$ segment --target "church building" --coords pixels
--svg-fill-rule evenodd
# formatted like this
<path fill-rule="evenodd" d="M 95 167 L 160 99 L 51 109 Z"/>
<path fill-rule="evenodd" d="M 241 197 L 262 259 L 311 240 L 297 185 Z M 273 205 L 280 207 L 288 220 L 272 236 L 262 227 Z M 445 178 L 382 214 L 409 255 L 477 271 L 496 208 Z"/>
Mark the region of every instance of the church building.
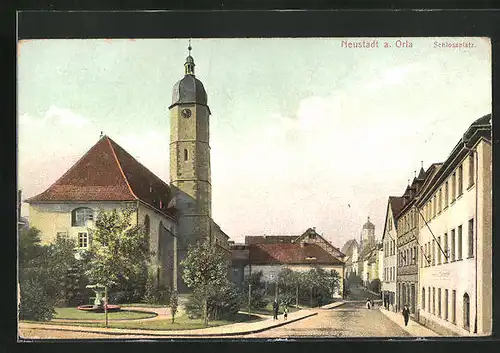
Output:
<path fill-rule="evenodd" d="M 189 54 L 184 65 L 184 77 L 174 84 L 170 109 L 170 185 L 163 181 L 151 172 L 108 136 L 102 136 L 94 146 L 62 176 L 45 191 L 25 201 L 30 204 L 30 226 L 40 229 L 43 243 L 51 242 L 59 236 L 70 237 L 76 240 L 79 248 L 83 249 L 92 246 L 92 227 L 99 210 L 134 208 L 132 224 L 143 224 L 150 237 L 150 246 L 155 255 L 150 265 L 156 269 L 158 284 L 184 292 L 188 289 L 182 282 L 180 263 L 184 258 L 189 246 L 200 240 L 207 240 L 217 245 L 230 256 L 228 237 L 212 219 L 212 213 L 209 118 L 211 113 L 207 101 L 207 94 L 201 81 L 195 77 L 195 65 L 189 45 Z"/>

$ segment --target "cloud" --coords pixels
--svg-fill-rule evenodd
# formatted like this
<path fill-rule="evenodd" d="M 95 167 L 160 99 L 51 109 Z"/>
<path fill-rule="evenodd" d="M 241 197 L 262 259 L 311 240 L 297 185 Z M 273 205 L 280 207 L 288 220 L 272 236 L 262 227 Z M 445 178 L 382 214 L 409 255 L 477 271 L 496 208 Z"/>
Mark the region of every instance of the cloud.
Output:
<path fill-rule="evenodd" d="M 417 64 L 406 64 L 408 65 L 398 66 L 383 70 L 381 74 L 374 80 L 369 82 L 366 84 L 367 88 L 379 88 L 384 86 L 395 85 L 399 84 L 405 81 L 407 77 L 410 74 L 419 70 L 420 70 L 420 66 Z"/>
<path fill-rule="evenodd" d="M 76 113 L 69 109 L 64 108 L 60 108 L 54 105 L 51 105 L 45 114 L 45 118 L 50 121 L 53 121 L 64 125 L 68 125 L 76 127 L 81 127 L 88 124 L 89 120 Z"/>

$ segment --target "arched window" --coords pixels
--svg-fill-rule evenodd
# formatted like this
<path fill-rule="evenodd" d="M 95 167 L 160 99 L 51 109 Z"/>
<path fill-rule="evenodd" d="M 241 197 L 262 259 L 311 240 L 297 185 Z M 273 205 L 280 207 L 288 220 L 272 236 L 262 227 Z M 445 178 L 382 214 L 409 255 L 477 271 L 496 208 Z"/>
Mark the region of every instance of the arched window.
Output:
<path fill-rule="evenodd" d="M 72 212 L 72 226 L 75 226 L 82 227 L 86 226 L 86 221 L 89 220 L 93 220 L 94 216 L 93 210 L 89 208 L 85 207 L 81 207 L 81 208 L 74 209 Z"/>
<path fill-rule="evenodd" d="M 162 221 L 160 221 L 158 231 L 158 237 L 157 256 L 157 260 L 161 262 L 162 262 L 163 257 L 164 237 L 164 227 Z"/>
<path fill-rule="evenodd" d="M 463 297 L 463 316 L 464 328 L 468 330 L 470 329 L 470 301 L 469 296 L 466 292 Z"/>
<path fill-rule="evenodd" d="M 144 227 L 146 235 L 150 236 L 150 219 L 148 215 L 146 215 L 144 219 Z"/>
<path fill-rule="evenodd" d="M 422 287 L 422 309 L 425 310 L 425 289 L 426 288 Z"/>
<path fill-rule="evenodd" d="M 187 161 L 188 159 L 188 150 L 186 149 L 184 149 L 184 161 Z"/>

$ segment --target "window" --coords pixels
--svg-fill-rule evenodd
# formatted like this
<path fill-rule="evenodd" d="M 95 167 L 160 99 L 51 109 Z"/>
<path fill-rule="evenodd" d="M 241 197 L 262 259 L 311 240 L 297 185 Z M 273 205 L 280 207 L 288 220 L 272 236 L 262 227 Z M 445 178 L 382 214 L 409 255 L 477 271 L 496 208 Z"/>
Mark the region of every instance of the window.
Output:
<path fill-rule="evenodd" d="M 146 235 L 150 236 L 150 219 L 148 215 L 146 215 L 144 221 L 144 228 Z"/>
<path fill-rule="evenodd" d="M 425 289 L 423 286 L 422 291 L 422 309 L 425 310 Z"/>
<path fill-rule="evenodd" d="M 444 319 L 447 320 L 448 320 L 448 289 L 445 289 L 444 298 Z"/>
<path fill-rule="evenodd" d="M 452 203 L 455 200 L 456 196 L 456 173 L 453 173 L 452 178 L 452 184 L 451 189 L 452 187 L 451 193 Z"/>
<path fill-rule="evenodd" d="M 451 232 L 451 242 L 450 255 L 451 261 L 455 261 L 455 242 L 456 244 L 455 237 L 455 230 L 454 228 Z"/>
<path fill-rule="evenodd" d="M 437 250 L 437 263 L 438 265 L 441 264 L 441 251 L 440 247 L 441 243 L 441 237 L 438 237 Z"/>
<path fill-rule="evenodd" d="M 468 223 L 468 258 L 470 258 L 474 257 L 474 219 L 470 219 Z"/>
<path fill-rule="evenodd" d="M 432 243 L 432 250 L 431 248 L 432 254 L 432 265 L 434 266 L 436 263 L 436 253 L 435 249 L 436 245 L 435 246 L 435 241 L 433 238 Z"/>
<path fill-rule="evenodd" d="M 452 301 L 451 305 L 452 311 L 452 316 L 451 318 L 453 323 L 456 323 L 456 290 L 452 290 Z"/>
<path fill-rule="evenodd" d="M 441 317 L 441 288 L 439 288 L 438 291 L 438 316 Z"/>
<path fill-rule="evenodd" d="M 448 261 L 449 254 L 448 243 L 448 234 L 446 233 L 444 233 L 444 253 L 445 251 L 444 263 L 447 263 Z"/>
<path fill-rule="evenodd" d="M 432 313 L 435 314 L 435 287 L 433 287 L 432 290 Z"/>
<path fill-rule="evenodd" d="M 82 208 L 78 208 L 73 210 L 72 213 L 72 226 L 77 226 L 82 227 L 86 226 L 87 219 L 88 220 L 93 220 L 93 210 L 89 208 L 83 207 Z"/>
<path fill-rule="evenodd" d="M 434 195 L 433 202 L 433 219 L 436 216 L 437 212 L 437 195 Z"/>
<path fill-rule="evenodd" d="M 458 169 L 458 196 L 461 196 L 463 192 L 463 167 L 461 164 Z"/>
<path fill-rule="evenodd" d="M 83 248 L 87 248 L 88 246 L 88 234 L 85 232 L 82 232 L 78 233 L 78 247 Z"/>
<path fill-rule="evenodd" d="M 428 287 L 428 312 L 431 313 L 431 287 Z"/>
<path fill-rule="evenodd" d="M 448 181 L 446 181 L 445 185 L 444 202 L 445 200 L 444 207 L 446 208 L 448 206 L 449 200 L 449 194 Z"/>
<path fill-rule="evenodd" d="M 469 296 L 466 292 L 463 297 L 463 318 L 464 328 L 467 330 L 471 329 L 470 328 L 470 301 Z"/>
<path fill-rule="evenodd" d="M 414 255 L 413 259 L 415 264 L 417 263 L 418 253 L 418 248 L 416 245 L 414 248 Z"/>
<path fill-rule="evenodd" d="M 184 149 L 184 161 L 187 161 L 188 159 L 188 150 L 186 149 Z"/>
<path fill-rule="evenodd" d="M 468 158 L 469 162 L 469 187 L 473 185 L 474 184 L 475 176 L 475 170 L 474 159 L 474 155 L 472 151 Z"/>
<path fill-rule="evenodd" d="M 441 212 L 442 210 L 442 189 L 440 188 L 438 192 L 438 212 Z"/>
<path fill-rule="evenodd" d="M 457 243 L 457 260 L 461 260 L 462 258 L 462 225 L 460 225 L 459 227 L 458 225 Z"/>

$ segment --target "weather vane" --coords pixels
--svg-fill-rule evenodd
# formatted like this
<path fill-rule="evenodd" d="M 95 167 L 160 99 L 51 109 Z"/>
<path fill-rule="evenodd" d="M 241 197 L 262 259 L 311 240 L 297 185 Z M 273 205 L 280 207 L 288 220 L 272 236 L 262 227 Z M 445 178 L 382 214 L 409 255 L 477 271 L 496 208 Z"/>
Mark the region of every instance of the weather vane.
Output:
<path fill-rule="evenodd" d="M 189 52 L 189 57 L 191 54 L 191 49 L 192 51 L 191 42 L 191 37 L 189 40 L 188 50 Z"/>

